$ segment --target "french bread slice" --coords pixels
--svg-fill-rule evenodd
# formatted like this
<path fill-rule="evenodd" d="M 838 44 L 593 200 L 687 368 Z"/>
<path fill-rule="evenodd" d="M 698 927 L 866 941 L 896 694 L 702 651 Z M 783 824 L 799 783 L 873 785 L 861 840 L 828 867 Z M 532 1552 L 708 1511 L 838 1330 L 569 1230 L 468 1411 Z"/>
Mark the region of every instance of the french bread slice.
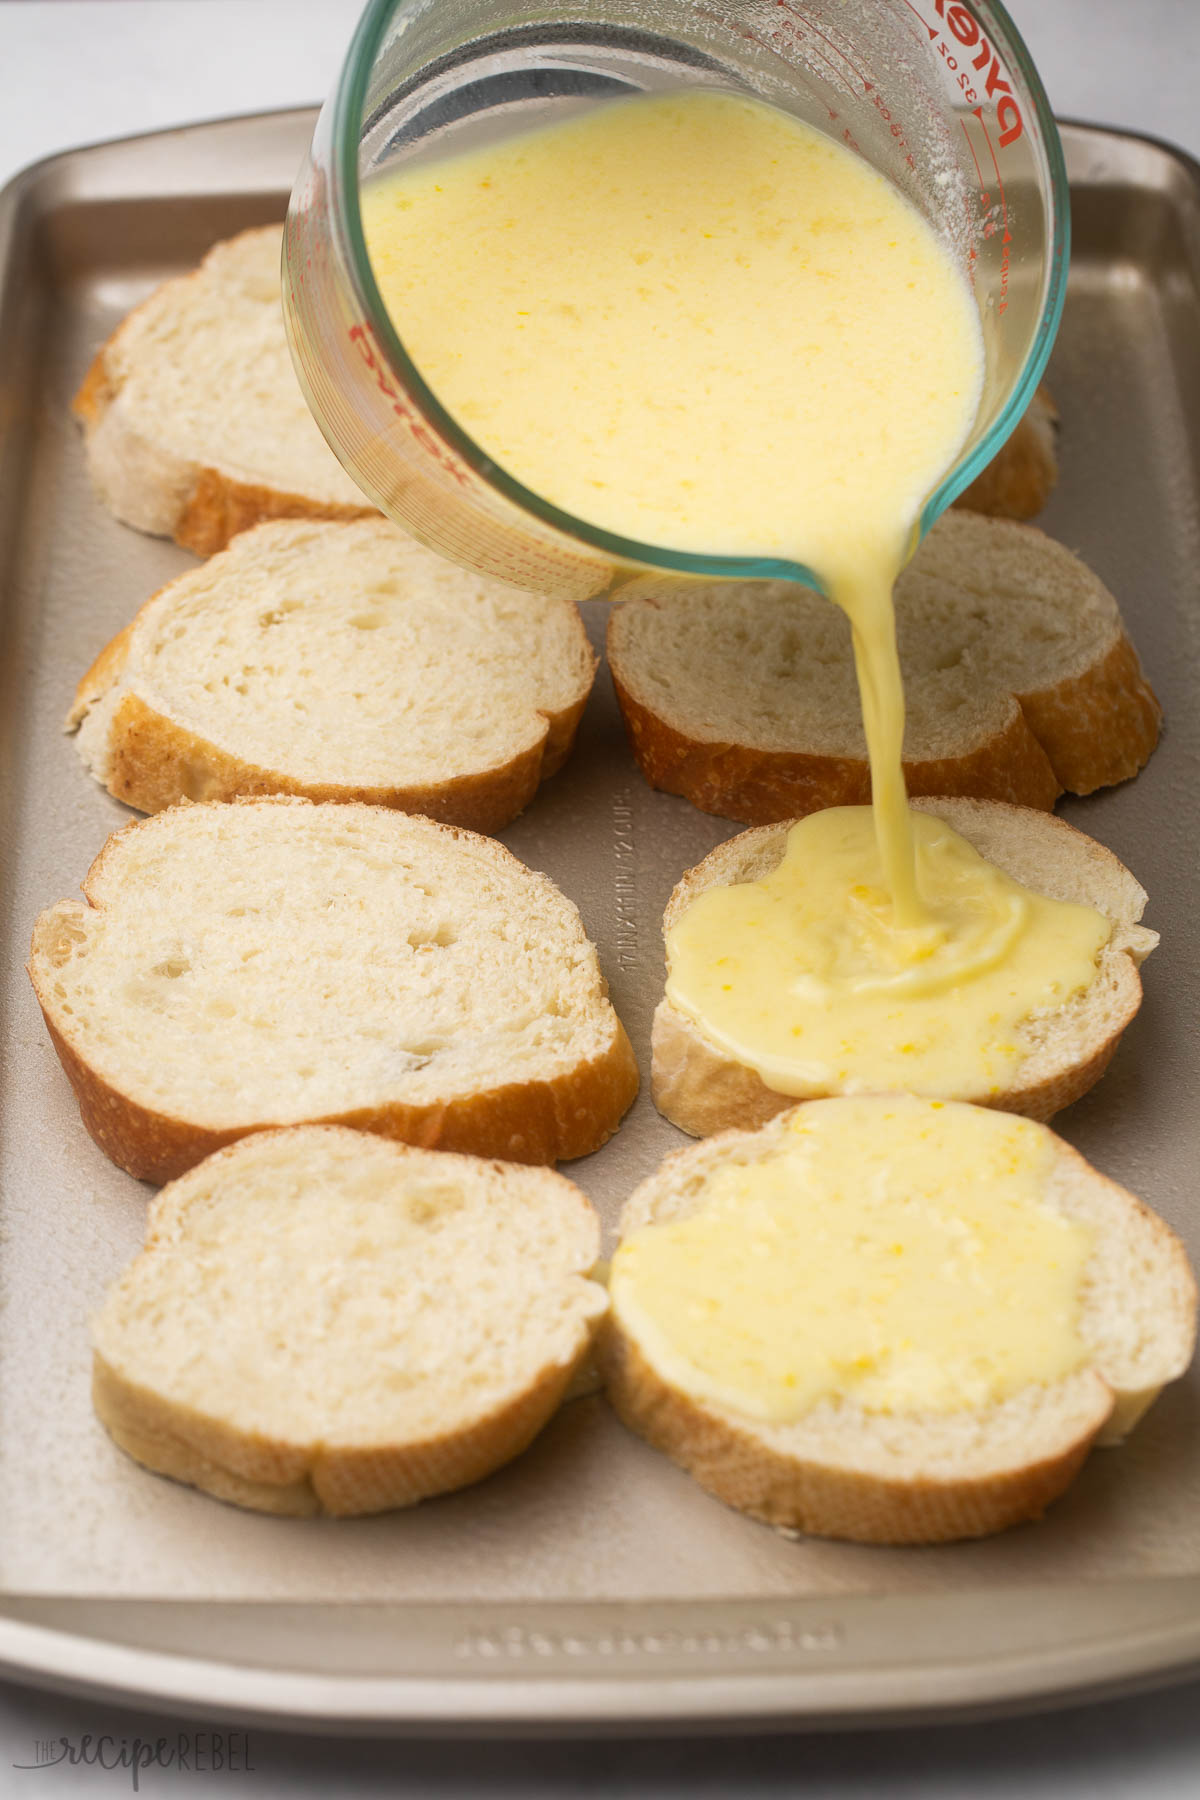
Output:
<path fill-rule="evenodd" d="M 182 798 L 228 800 L 244 794 L 288 792 L 321 801 L 359 800 L 419 813 L 475 830 L 496 831 L 511 820 L 566 758 L 592 683 L 596 660 L 573 604 L 516 590 L 448 563 L 381 519 L 347 523 L 268 523 L 240 534 L 225 551 L 161 589 L 101 654 L 80 684 L 68 722 L 89 771 L 120 800 L 151 813 Z"/>
<path fill-rule="evenodd" d="M 295 376 L 285 336 L 280 284 L 282 226 L 253 229 L 213 246 L 195 272 L 168 280 L 127 317 L 98 352 L 73 403 L 84 430 L 89 471 L 97 492 L 118 519 L 147 533 L 169 537 L 203 557 L 221 549 L 236 533 L 265 519 L 305 517 L 348 519 L 376 513 L 338 462 L 313 421 Z"/>
<path fill-rule="evenodd" d="M 1113 922 L 1112 936 L 1099 955 L 1094 982 L 1055 1012 L 1031 1017 L 1020 1030 L 1024 1051 L 1009 1089 L 995 1093 L 972 1091 L 966 1077 L 962 1090 L 944 1096 L 1046 1120 L 1080 1097 L 1100 1079 L 1141 1002 L 1140 964 L 1158 942 L 1158 934 L 1138 924 L 1148 897 L 1136 880 L 1110 851 L 1053 815 L 997 802 L 958 798 L 916 799 L 914 807 L 942 819 L 988 861 L 1031 890 L 1051 898 L 1089 905 Z M 733 1060 L 664 997 L 657 1007 L 652 1028 L 652 1092 L 658 1111 L 691 1135 L 706 1136 L 729 1129 L 753 1129 L 794 1105 L 798 1095 L 775 1092 L 753 1068 Z M 759 880 L 777 866 L 786 847 L 787 823 L 748 830 L 719 846 L 675 886 L 664 915 L 664 935 L 693 900 L 710 887 Z M 823 1098 L 842 1090 L 816 1085 L 802 1098 Z"/>
<path fill-rule="evenodd" d="M 1075 555 L 1034 528 L 952 511 L 935 524 L 896 585 L 896 625 L 906 701 L 904 772 L 912 794 L 961 794 L 1050 809 L 1063 790 L 1084 794 L 1135 775 L 1155 747 L 1162 715 L 1110 593 Z M 650 785 L 681 795 L 700 809 L 756 825 L 870 798 L 870 779 L 848 620 L 813 591 L 774 582 L 656 593 L 651 589 L 612 610 L 607 654 L 634 755 Z"/>
<path fill-rule="evenodd" d="M 1078 1328 L 1089 1353 L 1089 1364 L 1054 1382 L 1029 1384 L 997 1401 L 960 1411 L 873 1412 L 847 1397 L 825 1397 L 794 1421 L 775 1424 L 691 1391 L 678 1367 L 666 1368 L 613 1283 L 610 1316 L 602 1337 L 601 1361 L 609 1396 L 622 1419 L 726 1503 L 778 1526 L 818 1535 L 882 1543 L 929 1543 L 980 1536 L 1038 1516 L 1070 1483 L 1094 1442 L 1118 1442 L 1164 1386 L 1187 1368 L 1194 1345 L 1196 1289 L 1183 1247 L 1164 1222 L 1047 1130 L 1054 1161 L 1040 1199 L 1050 1208 L 1092 1229 L 1095 1238 L 1083 1271 Z M 768 1162 L 786 1143 L 788 1115 L 754 1132 L 731 1132 L 677 1152 L 635 1190 L 622 1215 L 620 1235 L 690 1217 L 708 1204 L 711 1179 L 724 1167 Z M 886 1096 L 872 1103 L 882 1115 L 905 1101 Z M 816 1107 L 845 1108 L 837 1099 Z"/>
<path fill-rule="evenodd" d="M 1059 424 L 1057 409 L 1044 384 L 1037 389 L 1029 405 L 1000 451 L 954 503 L 956 507 L 1000 518 L 1028 520 L 1042 510 L 1056 484 L 1058 475 L 1057 441 Z"/>
<path fill-rule="evenodd" d="M 143 1465 L 237 1504 L 275 1514 L 363 1514 L 398 1507 L 475 1482 L 522 1451 L 554 1412 L 586 1353 L 606 1304 L 604 1288 L 588 1278 L 599 1253 L 599 1221 L 579 1189 L 551 1171 L 410 1148 L 337 1127 L 300 1127 L 256 1135 L 216 1154 L 159 1193 L 150 1209 L 145 1248 L 113 1286 L 94 1324 L 93 1404 L 116 1443 Z"/>
<path fill-rule="evenodd" d="M 587 1154 L 610 1136 L 637 1091 L 637 1066 L 576 909 L 547 877 L 525 867 L 495 840 L 378 807 L 271 797 L 176 807 L 125 827 L 109 839 L 83 882 L 85 901 L 63 900 L 42 914 L 34 929 L 30 974 L 54 1044 L 78 1098 L 84 1124 L 103 1151 L 129 1173 L 160 1182 L 177 1177 L 216 1149 L 264 1126 L 321 1122 L 351 1125 L 420 1145 L 538 1164 Z"/>

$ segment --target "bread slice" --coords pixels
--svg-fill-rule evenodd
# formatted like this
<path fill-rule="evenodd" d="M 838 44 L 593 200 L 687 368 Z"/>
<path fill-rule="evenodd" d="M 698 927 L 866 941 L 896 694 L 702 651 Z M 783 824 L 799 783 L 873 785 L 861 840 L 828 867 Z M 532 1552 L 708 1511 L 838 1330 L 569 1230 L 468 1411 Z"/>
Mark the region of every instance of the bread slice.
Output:
<path fill-rule="evenodd" d="M 218 1153 L 163 1190 L 150 1209 L 145 1248 L 112 1288 L 94 1324 L 94 1404 L 114 1440 L 140 1463 L 238 1504 L 276 1514 L 363 1514 L 405 1505 L 477 1481 L 524 1449 L 553 1413 L 589 1348 L 607 1296 L 589 1274 L 599 1254 L 599 1220 L 578 1188 L 553 1172 L 410 1148 L 335 1127 L 302 1127 L 256 1135 Z"/>
<path fill-rule="evenodd" d="M 298 386 L 285 336 L 280 285 L 282 226 L 253 229 L 214 246 L 194 273 L 167 281 L 127 317 L 99 351 L 75 399 L 74 410 L 84 427 L 89 471 L 98 493 L 118 519 L 147 533 L 166 536 L 202 556 L 221 549 L 236 533 L 265 519 L 307 517 L 347 519 L 376 513 L 323 440 Z"/>
<path fill-rule="evenodd" d="M 1181 1374 L 1193 1355 L 1196 1290 L 1183 1247 L 1165 1223 L 1048 1131 L 1053 1170 L 1041 1197 L 1049 1207 L 1092 1228 L 1095 1241 L 1084 1272 L 1078 1329 L 1091 1354 L 1091 1365 L 1053 1383 L 1031 1384 L 999 1401 L 960 1412 L 877 1413 L 847 1399 L 824 1398 L 793 1423 L 768 1423 L 689 1391 L 676 1370 L 667 1373 L 622 1307 L 616 1284 L 601 1356 L 608 1393 L 621 1418 L 726 1503 L 773 1524 L 818 1535 L 882 1543 L 926 1543 L 980 1536 L 1037 1516 L 1069 1485 L 1093 1442 L 1118 1442 L 1166 1383 Z M 621 1218 L 621 1234 L 691 1216 L 705 1207 L 713 1174 L 726 1165 L 766 1162 L 781 1149 L 789 1129 L 786 1116 L 753 1133 L 729 1133 L 677 1153 L 634 1192 Z M 880 1099 L 881 1114 L 897 1103 Z"/>
<path fill-rule="evenodd" d="M 951 511 L 934 526 L 896 586 L 897 634 L 906 695 L 905 776 L 913 794 L 963 794 L 1049 809 L 1064 789 L 1082 794 L 1135 775 L 1156 744 L 1162 714 L 1108 590 L 1071 552 L 1033 528 Z M 870 798 L 870 781 L 848 620 L 819 595 L 787 584 L 759 583 L 645 594 L 613 609 L 607 655 L 636 760 L 650 784 L 683 796 L 700 809 L 756 825 Z"/>
<path fill-rule="evenodd" d="M 1057 410 L 1044 384 L 1036 390 L 1030 404 L 1000 451 L 954 503 L 956 507 L 1000 518 L 1028 520 L 1042 510 L 1056 484 L 1058 473 L 1057 444 L 1059 418 Z"/>
<path fill-rule="evenodd" d="M 35 926 L 29 974 L 89 1133 L 111 1159 L 134 1175 L 161 1182 L 174 1178 L 223 1145 L 266 1126 L 322 1122 L 352 1125 L 415 1144 L 535 1163 L 585 1155 L 610 1137 L 637 1090 L 637 1066 L 576 909 L 547 877 L 526 868 L 497 841 L 377 807 L 267 798 L 173 808 L 119 830 L 108 840 L 84 881 L 85 902 L 65 899 L 42 914 Z"/>
<path fill-rule="evenodd" d="M 241 534 L 224 552 L 160 590 L 101 655 L 80 684 L 69 720 L 87 768 L 120 800 L 152 813 L 183 798 L 226 800 L 255 792 L 299 794 L 318 801 L 360 800 L 420 813 L 476 830 L 495 831 L 510 821 L 568 756 L 597 665 L 575 605 L 519 591 L 457 568 L 380 519 L 350 523 L 291 522 L 267 524 Z"/>
<path fill-rule="evenodd" d="M 1021 1032 L 1025 1053 L 1015 1069 L 1011 1089 L 997 1093 L 971 1091 L 968 1083 L 947 1098 L 978 1103 L 1045 1121 L 1080 1097 L 1101 1078 L 1142 999 L 1139 965 L 1159 941 L 1156 933 L 1139 925 L 1148 895 L 1111 852 L 1053 815 L 996 802 L 952 798 L 917 800 L 914 806 L 943 820 L 987 860 L 1030 889 L 1051 898 L 1089 905 L 1113 922 L 1112 937 L 1099 956 L 1095 981 L 1057 1012 L 1030 1017 Z M 770 1089 L 755 1070 L 733 1060 L 664 997 L 655 1012 L 652 1034 L 652 1090 L 656 1107 L 671 1121 L 696 1137 L 736 1128 L 752 1129 L 795 1105 L 796 1097 Z M 678 883 L 664 913 L 664 934 L 692 901 L 709 887 L 761 879 L 780 863 L 786 843 L 788 824 L 748 830 L 720 846 Z M 833 1090 L 815 1086 L 807 1098 L 823 1098 Z"/>

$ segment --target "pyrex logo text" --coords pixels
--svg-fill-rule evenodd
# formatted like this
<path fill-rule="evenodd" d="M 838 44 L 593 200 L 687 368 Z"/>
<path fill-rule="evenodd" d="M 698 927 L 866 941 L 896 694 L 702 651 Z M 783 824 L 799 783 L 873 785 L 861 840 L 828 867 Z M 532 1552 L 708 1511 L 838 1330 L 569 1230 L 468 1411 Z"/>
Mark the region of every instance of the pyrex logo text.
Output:
<path fill-rule="evenodd" d="M 987 71 L 984 84 L 986 95 L 995 102 L 1000 147 L 1006 147 L 1022 135 L 1023 125 L 1021 111 L 992 46 L 969 11 L 962 4 L 947 4 L 947 0 L 935 0 L 936 14 L 944 21 L 958 42 L 968 49 L 978 46 L 978 53 L 972 60 L 974 69 L 981 74 Z"/>

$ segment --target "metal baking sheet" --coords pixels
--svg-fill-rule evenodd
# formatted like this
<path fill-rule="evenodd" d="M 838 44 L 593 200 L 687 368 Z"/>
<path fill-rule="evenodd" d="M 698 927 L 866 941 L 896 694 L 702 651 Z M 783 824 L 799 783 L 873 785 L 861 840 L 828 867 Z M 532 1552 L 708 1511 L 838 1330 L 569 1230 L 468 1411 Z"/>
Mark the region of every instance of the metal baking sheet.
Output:
<path fill-rule="evenodd" d="M 91 494 L 67 403 L 95 348 L 129 307 L 222 235 L 280 215 L 314 115 L 295 112 L 152 135 L 58 157 L 21 177 L 0 203 L 0 841 L 4 867 L 0 1145 L 0 1667 L 15 1675 L 177 1707 L 323 1727 L 533 1729 L 876 1720 L 1048 1703 L 1177 1674 L 1200 1663 L 1200 1371 L 1171 1388 L 1124 1451 L 1098 1454 L 1045 1521 L 979 1544 L 903 1551 L 789 1540 L 726 1509 L 618 1425 L 598 1395 L 568 1405 L 526 1456 L 478 1487 L 396 1515 L 351 1522 L 265 1520 L 150 1476 L 117 1453 L 90 1414 L 87 1317 L 141 1238 L 148 1190 L 113 1168 L 85 1135 L 20 968 L 36 911 L 75 888 L 106 835 L 129 815 L 87 779 L 60 725 L 78 674 L 146 596 L 193 559 L 114 523 Z M 1163 946 L 1146 967 L 1147 1002 L 1103 1084 L 1057 1122 L 1067 1138 L 1169 1218 L 1200 1262 L 1198 1063 L 1200 924 L 1195 917 L 1200 751 L 1200 168 L 1165 146 L 1083 126 L 1066 128 L 1077 240 L 1067 310 L 1049 377 L 1064 420 L 1062 483 L 1042 524 L 1085 555 L 1115 591 L 1168 713 L 1165 741 L 1137 783 L 1063 810 L 1126 859 L 1148 888 Z M 674 879 L 736 828 L 646 788 L 630 759 L 603 669 L 571 762 L 504 836 L 518 856 L 550 873 L 581 907 L 644 1070 L 662 971 L 659 918 Z M 569 1169 L 611 1223 L 631 1185 L 681 1139 L 642 1096 L 615 1141 Z M 588 625 L 601 641 L 605 607 L 592 604 Z"/>

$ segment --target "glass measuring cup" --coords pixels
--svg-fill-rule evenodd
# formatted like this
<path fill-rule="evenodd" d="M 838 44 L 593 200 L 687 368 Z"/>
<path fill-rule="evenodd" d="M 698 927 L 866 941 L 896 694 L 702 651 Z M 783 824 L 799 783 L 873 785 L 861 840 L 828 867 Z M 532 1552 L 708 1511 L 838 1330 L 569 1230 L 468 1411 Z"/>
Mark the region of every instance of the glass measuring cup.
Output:
<path fill-rule="evenodd" d="M 756 95 L 845 143 L 887 176 L 933 226 L 965 271 L 979 305 L 986 362 L 977 423 L 954 466 L 924 506 L 920 528 L 925 531 L 997 451 L 1025 408 L 1048 358 L 1064 299 L 1069 235 L 1068 191 L 1059 137 L 1036 71 L 1003 6 L 989 0 L 579 0 L 370 0 L 293 194 L 285 234 L 283 305 L 298 376 L 316 420 L 350 474 L 381 509 L 449 558 L 523 587 L 583 600 L 650 572 L 704 578 L 774 578 L 820 585 L 804 566 L 778 559 L 698 555 L 619 537 L 555 507 L 499 467 L 444 408 L 410 359 L 380 298 L 365 247 L 359 201 L 361 183 L 408 157 L 466 149 L 500 132 L 528 128 L 600 99 L 700 84 Z"/>

